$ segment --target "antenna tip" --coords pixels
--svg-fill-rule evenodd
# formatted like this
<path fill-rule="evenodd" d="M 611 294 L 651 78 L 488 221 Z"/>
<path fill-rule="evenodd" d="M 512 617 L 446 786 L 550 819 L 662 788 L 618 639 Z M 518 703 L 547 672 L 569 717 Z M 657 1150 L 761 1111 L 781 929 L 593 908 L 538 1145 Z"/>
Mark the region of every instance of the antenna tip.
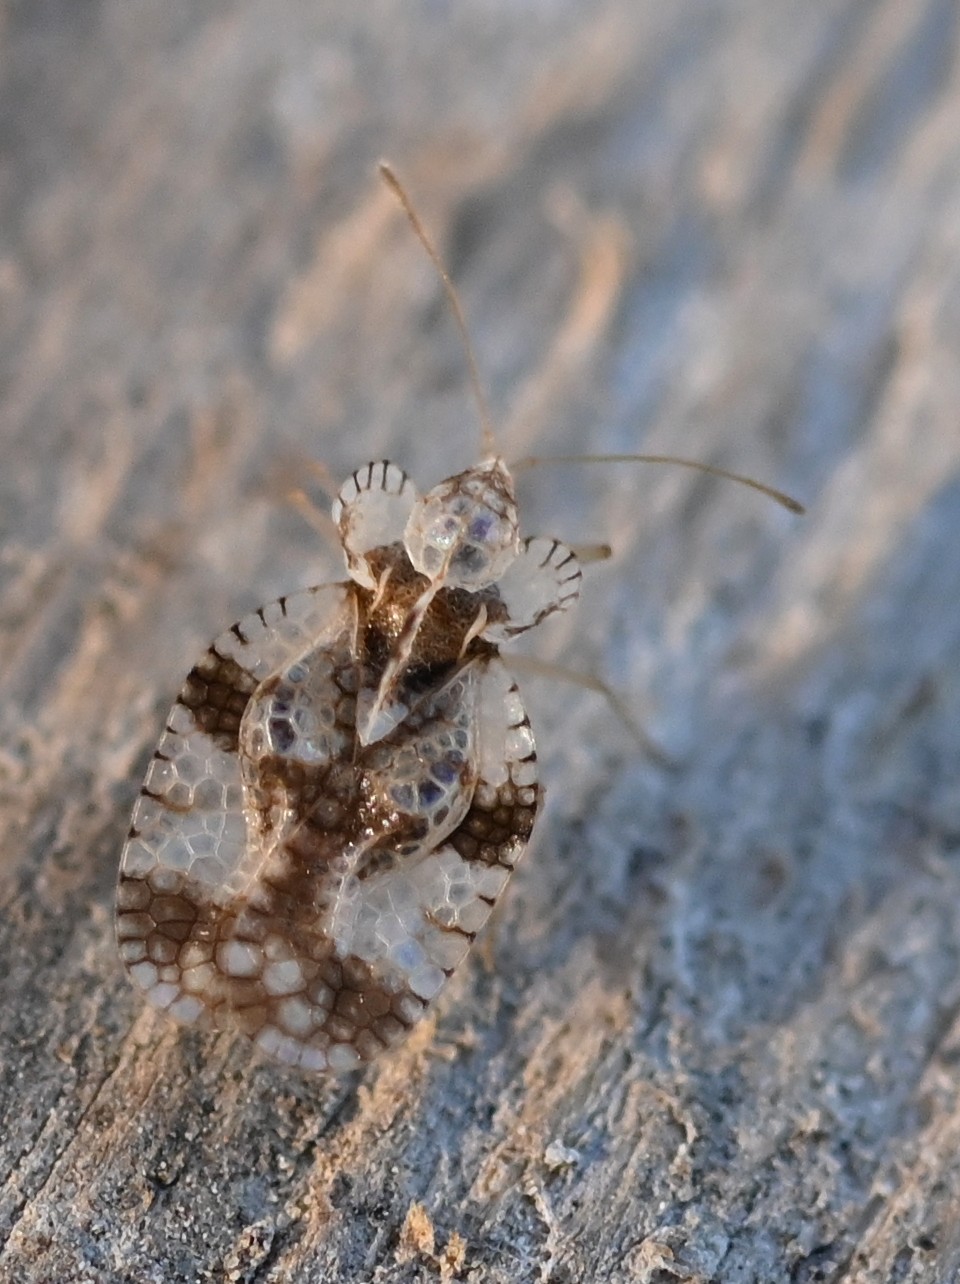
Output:
<path fill-rule="evenodd" d="M 387 185 L 396 193 L 399 188 L 399 181 L 391 163 L 385 159 L 381 159 L 377 164 L 377 169 L 380 176 Z"/>

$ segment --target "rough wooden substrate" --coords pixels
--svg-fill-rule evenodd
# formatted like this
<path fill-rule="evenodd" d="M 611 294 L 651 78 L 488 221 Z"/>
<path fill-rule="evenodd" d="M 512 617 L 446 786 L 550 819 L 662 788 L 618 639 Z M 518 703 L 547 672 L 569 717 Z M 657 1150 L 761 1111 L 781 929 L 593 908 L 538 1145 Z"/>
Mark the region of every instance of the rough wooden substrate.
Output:
<path fill-rule="evenodd" d="M 952 0 L 636 4 L 432 5 L 38 0 L 4 7 L 0 179 L 0 826 L 0 1278 L 4 1281 L 410 1281 L 452 1276 L 477 1281 L 951 1282 L 960 1272 L 958 945 L 960 938 L 960 427 L 960 80 Z M 475 441 L 460 353 L 431 272 L 372 175 L 379 154 L 393 157 L 454 264 L 510 450 L 676 449 L 769 477 L 812 503 L 802 523 L 744 493 L 669 472 L 541 472 L 523 484 L 531 527 L 618 545 L 616 564 L 595 570 L 584 608 L 541 640 L 540 654 L 607 674 L 684 767 L 669 776 L 642 760 L 596 698 L 527 681 L 551 798 L 548 816 L 491 943 L 454 986 L 436 1024 L 359 1085 L 297 1081 L 224 1040 L 177 1034 L 142 1010 L 118 971 L 111 928 L 114 864 L 139 778 L 170 697 L 198 647 L 241 610 L 334 571 L 332 553 L 272 497 L 304 455 L 323 457 L 335 475 L 387 453 L 427 483 L 465 462 Z"/>

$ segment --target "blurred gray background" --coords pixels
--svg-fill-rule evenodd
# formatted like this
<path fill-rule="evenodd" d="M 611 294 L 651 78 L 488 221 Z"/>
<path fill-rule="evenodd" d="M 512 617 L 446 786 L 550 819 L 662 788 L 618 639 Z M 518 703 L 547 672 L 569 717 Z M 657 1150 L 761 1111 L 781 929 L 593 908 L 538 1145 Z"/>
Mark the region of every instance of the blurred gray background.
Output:
<path fill-rule="evenodd" d="M 0 1281 L 164 1283 L 204 1281 L 749 1284 L 960 1279 L 960 668 L 960 13 L 952 0 L 688 0 L 321 2 L 317 0 L 7 0 L 0 26 Z M 527 652 L 606 679 L 680 767 L 667 772 L 642 754 L 600 698 L 579 688 L 524 678 L 547 790 L 546 813 L 493 932 L 407 1047 L 355 1083 L 304 1079 L 260 1062 L 241 1040 L 178 1031 L 142 1007 L 120 971 L 112 930 L 115 866 L 142 773 L 180 680 L 209 638 L 259 601 L 342 574 L 336 552 L 283 499 L 319 459 L 337 479 L 371 458 L 392 457 L 424 487 L 475 459 L 478 435 L 461 349 L 433 270 L 374 171 L 381 155 L 397 166 L 458 282 L 507 458 L 567 451 L 673 451 L 763 477 L 810 505 L 802 520 L 741 489 L 674 469 L 545 467 L 521 477 L 526 530 L 614 544 L 615 560 L 590 569 L 581 607 L 530 638 Z"/>

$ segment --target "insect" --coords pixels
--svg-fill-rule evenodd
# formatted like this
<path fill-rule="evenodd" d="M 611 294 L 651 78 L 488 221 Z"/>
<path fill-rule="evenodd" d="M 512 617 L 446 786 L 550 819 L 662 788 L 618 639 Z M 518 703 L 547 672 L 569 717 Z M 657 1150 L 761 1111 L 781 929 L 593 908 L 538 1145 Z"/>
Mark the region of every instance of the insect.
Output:
<path fill-rule="evenodd" d="M 513 480 L 494 439 L 459 303 L 447 274 L 392 170 L 381 168 L 439 271 L 463 340 L 483 427 L 482 460 L 420 495 L 402 469 L 389 462 L 368 463 L 348 478 L 332 507 L 350 578 L 293 593 L 253 612 L 220 635 L 190 669 L 147 770 L 122 856 L 117 897 L 118 949 L 132 979 L 153 1005 L 184 1024 L 200 1020 L 245 1032 L 267 1056 L 307 1071 L 348 1071 L 399 1042 L 431 1004 L 484 925 L 530 839 L 540 799 L 534 738 L 518 687 L 499 654 L 499 646 L 577 601 L 581 572 L 575 552 L 556 538 L 521 538 Z M 753 481 L 704 466 L 759 489 L 796 508 L 795 502 Z"/>

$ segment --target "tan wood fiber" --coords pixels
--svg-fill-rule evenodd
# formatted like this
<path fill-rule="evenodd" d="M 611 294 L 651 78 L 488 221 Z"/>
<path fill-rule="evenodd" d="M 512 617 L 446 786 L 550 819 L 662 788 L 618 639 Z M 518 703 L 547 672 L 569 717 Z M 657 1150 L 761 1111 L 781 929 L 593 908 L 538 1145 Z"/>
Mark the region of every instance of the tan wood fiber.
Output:
<path fill-rule="evenodd" d="M 720 0 L 345 5 L 313 0 L 35 0 L 0 10 L 0 1284 L 411 1284 L 447 1278 L 481 1284 L 945 1284 L 960 1278 L 960 307 L 960 15 L 953 0 Z M 533 467 L 517 476 L 522 533 L 614 547 L 610 561 L 585 567 L 577 609 L 545 619 L 516 649 L 602 678 L 664 753 L 651 761 L 597 691 L 522 676 L 544 795 L 534 839 L 483 937 L 409 1036 L 356 1077 L 305 1076 L 257 1055 L 243 1035 L 178 1028 L 127 983 L 112 927 L 117 866 L 139 788 L 184 675 L 229 623 L 308 586 L 345 580 L 342 556 L 283 497 L 330 508 L 321 482 L 389 458 L 424 490 L 477 460 L 477 419 L 458 337 L 434 270 L 375 170 L 386 155 L 407 184 L 458 285 L 503 455 L 674 453 L 761 478 L 807 504 L 802 519 L 722 480 L 640 465 Z"/>

